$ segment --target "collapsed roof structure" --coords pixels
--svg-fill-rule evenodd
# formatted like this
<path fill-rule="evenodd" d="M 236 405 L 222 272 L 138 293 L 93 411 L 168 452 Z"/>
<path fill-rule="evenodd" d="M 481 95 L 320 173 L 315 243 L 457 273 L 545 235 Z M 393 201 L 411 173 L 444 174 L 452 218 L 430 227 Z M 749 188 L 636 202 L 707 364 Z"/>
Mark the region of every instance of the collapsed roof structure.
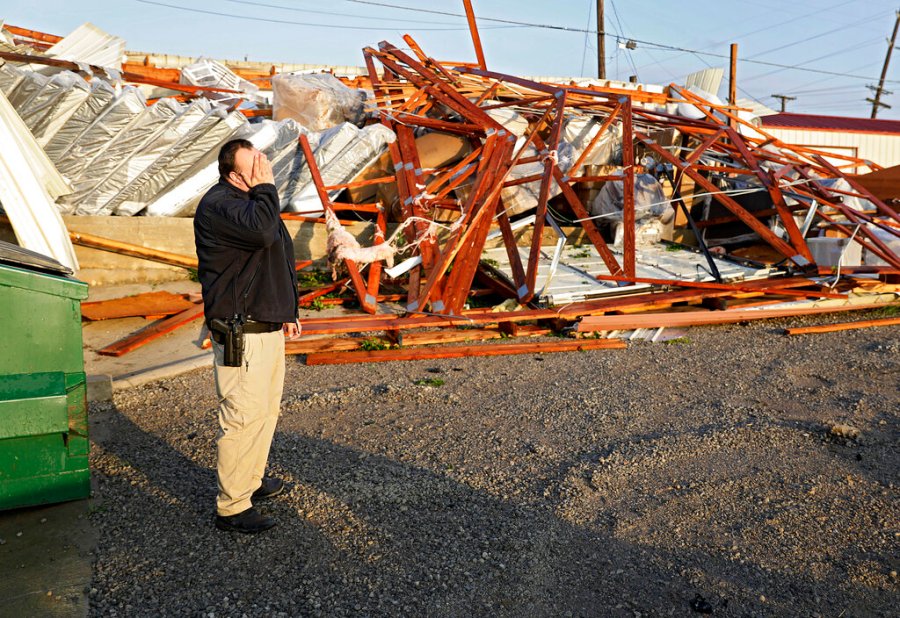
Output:
<path fill-rule="evenodd" d="M 204 59 L 161 78 L 157 68 L 130 63 L 109 68 L 84 61 L 110 62 L 110 48 L 121 59 L 124 46 L 93 28 L 77 31 L 76 42 L 7 26 L 8 41 L 0 51 L 0 88 L 68 187 L 53 194 L 59 211 L 80 214 L 185 215 L 217 177 L 214 159 L 218 146 L 233 137 L 247 137 L 272 160 L 285 217 L 328 227 L 331 260 L 348 274 L 347 284 L 366 314 L 380 313 L 383 299 L 401 299 L 405 319 L 391 313 L 389 329 L 381 317 L 310 322 L 309 334 L 554 319 L 572 322 L 585 316 L 696 303 L 753 298 L 770 302 L 801 299 L 843 301 L 862 283 L 851 275 L 887 280 L 900 274 L 900 216 L 847 169 L 881 170 L 878 163 L 782 142 L 745 111 L 695 87 L 644 88 L 630 84 L 584 84 L 537 81 L 487 70 L 485 63 L 444 63 L 432 58 L 408 35 L 403 50 L 387 42 L 363 50 L 367 74 L 344 82 L 331 75 L 271 75 L 246 79 L 222 64 Z M 343 232 L 338 213 L 350 213 L 377 226 L 375 246 L 361 247 Z M 498 313 L 470 308 L 485 295 L 510 299 L 515 309 Z M 176 96 L 146 100 L 146 87 L 161 88 Z M 307 302 L 336 290 L 332 284 L 303 296 Z M 272 106 L 258 86 L 264 82 L 275 93 Z M 86 49 L 82 57 L 53 50 Z"/>

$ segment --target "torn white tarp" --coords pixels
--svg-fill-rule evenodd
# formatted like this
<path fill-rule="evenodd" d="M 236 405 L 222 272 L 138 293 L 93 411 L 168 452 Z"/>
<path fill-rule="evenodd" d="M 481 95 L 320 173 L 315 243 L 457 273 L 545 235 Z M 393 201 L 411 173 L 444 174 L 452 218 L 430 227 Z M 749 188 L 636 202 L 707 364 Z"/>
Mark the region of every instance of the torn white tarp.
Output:
<path fill-rule="evenodd" d="M 374 124 L 361 129 L 357 138 L 329 163 L 320 170 L 323 183 L 327 186 L 342 184 L 349 182 L 384 151 L 387 145 L 396 141 L 396 135 L 384 125 Z M 316 188 L 312 182 L 300 189 L 290 202 L 289 209 L 295 212 L 322 212 L 322 206 Z M 332 199 L 341 191 L 335 191 L 330 194 Z"/>
<path fill-rule="evenodd" d="M 320 131 L 337 125 L 343 122 L 350 122 L 358 125 L 363 121 L 366 96 L 362 90 L 350 89 L 332 74 L 315 74 L 311 75 L 287 74 L 272 77 L 273 99 L 273 119 L 278 120 L 291 118 L 313 131 Z"/>
<path fill-rule="evenodd" d="M 53 202 L 59 187 L 64 182 L 5 96 L 0 93 L 0 141 L 4 148 L 0 151 L 0 202 L 12 225 L 19 243 L 26 248 L 51 257 L 74 270 L 78 270 L 78 263 L 68 233 L 60 215 Z"/>
<path fill-rule="evenodd" d="M 145 214 L 152 216 L 176 216 L 195 208 L 203 194 L 219 180 L 217 159 L 213 157 L 201 165 L 196 165 L 186 172 L 171 189 L 164 194 L 156 197 L 147 207 Z M 259 150 L 266 150 L 277 140 L 279 122 L 264 121 L 253 125 L 246 125 L 231 137 L 247 139 Z"/>

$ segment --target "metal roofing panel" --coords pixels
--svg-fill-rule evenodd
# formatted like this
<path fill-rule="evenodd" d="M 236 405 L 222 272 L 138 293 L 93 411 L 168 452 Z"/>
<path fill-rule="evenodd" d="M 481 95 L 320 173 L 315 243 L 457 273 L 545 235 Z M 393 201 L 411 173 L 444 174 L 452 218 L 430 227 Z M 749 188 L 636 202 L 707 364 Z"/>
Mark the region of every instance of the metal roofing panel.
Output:
<path fill-rule="evenodd" d="M 766 128 L 771 127 L 805 129 L 828 131 L 857 132 L 891 134 L 900 134 L 900 121 L 892 120 L 847 117 L 789 113 L 785 112 L 761 117 L 762 125 Z"/>

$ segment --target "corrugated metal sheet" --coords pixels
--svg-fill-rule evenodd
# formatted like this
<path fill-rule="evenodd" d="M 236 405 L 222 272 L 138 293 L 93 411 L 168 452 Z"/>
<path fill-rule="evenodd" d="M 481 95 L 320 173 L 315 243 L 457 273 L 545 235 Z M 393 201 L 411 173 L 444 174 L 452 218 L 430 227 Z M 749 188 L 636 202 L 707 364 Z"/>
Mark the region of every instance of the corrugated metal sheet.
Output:
<path fill-rule="evenodd" d="M 823 131 L 855 132 L 900 135 L 900 121 L 892 120 L 846 117 L 789 113 L 780 113 L 761 117 L 763 127 L 767 129 L 772 128 L 811 129 Z"/>

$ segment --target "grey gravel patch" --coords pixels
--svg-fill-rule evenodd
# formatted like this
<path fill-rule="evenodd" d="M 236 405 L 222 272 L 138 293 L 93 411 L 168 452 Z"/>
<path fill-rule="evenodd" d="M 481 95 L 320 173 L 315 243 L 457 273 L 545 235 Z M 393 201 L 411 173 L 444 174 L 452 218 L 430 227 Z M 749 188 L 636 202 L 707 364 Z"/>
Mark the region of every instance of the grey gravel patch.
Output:
<path fill-rule="evenodd" d="M 824 322 L 819 318 L 690 330 L 691 346 L 632 344 L 628 350 L 520 356 L 308 368 L 290 358 L 281 420 L 271 456 L 271 472 L 283 476 L 290 486 L 282 496 L 258 506 L 278 519 L 278 527 L 257 537 L 226 534 L 213 528 L 215 399 L 211 372 L 202 371 L 118 393 L 112 403 L 92 404 L 92 465 L 98 486 L 93 519 L 100 537 L 90 595 L 92 616 L 687 616 L 709 606 L 715 616 L 895 616 L 900 564 L 897 488 L 900 392 L 897 327 L 800 337 L 782 337 L 781 327 Z M 863 440 L 835 439 L 828 423 L 857 427 Z M 440 388 L 419 387 L 413 382 L 440 376 Z"/>

